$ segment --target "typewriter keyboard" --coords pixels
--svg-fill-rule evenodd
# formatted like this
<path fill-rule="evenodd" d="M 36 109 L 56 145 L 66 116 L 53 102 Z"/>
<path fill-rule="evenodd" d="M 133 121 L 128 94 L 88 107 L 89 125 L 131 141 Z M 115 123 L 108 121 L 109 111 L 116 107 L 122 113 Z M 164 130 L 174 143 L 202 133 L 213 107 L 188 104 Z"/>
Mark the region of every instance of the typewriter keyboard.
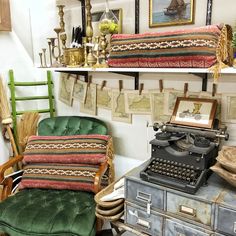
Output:
<path fill-rule="evenodd" d="M 170 177 L 180 181 L 183 182 L 194 185 L 196 182 L 201 173 L 201 172 L 198 168 L 194 168 L 194 166 L 192 166 L 182 163 L 159 158 L 155 158 L 155 159 L 151 161 L 151 163 L 147 166 L 146 171 L 147 174 L 157 178 L 160 177 Z"/>

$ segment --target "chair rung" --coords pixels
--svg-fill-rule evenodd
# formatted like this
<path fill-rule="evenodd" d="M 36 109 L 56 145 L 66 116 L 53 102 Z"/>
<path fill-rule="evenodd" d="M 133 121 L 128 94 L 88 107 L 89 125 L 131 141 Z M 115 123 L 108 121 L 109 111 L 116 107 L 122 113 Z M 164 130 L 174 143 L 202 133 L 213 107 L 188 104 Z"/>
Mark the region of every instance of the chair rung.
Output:
<path fill-rule="evenodd" d="M 16 115 L 22 115 L 23 113 L 30 112 L 46 113 L 50 113 L 50 109 L 43 109 L 41 110 L 30 110 L 20 111 L 16 112 Z M 53 112 L 55 112 L 55 109 L 53 109 Z"/>
<path fill-rule="evenodd" d="M 14 82 L 14 86 L 39 86 L 46 85 L 49 83 L 46 81 L 40 81 L 38 82 Z M 53 82 L 50 83 L 53 84 Z M 10 85 L 10 83 L 7 84 Z"/>
<path fill-rule="evenodd" d="M 29 97 L 16 97 L 15 100 L 17 101 L 21 101 L 34 100 L 49 99 L 49 96 L 33 96 Z M 54 99 L 54 95 L 52 98 Z M 11 98 L 10 99 L 11 101 Z"/>

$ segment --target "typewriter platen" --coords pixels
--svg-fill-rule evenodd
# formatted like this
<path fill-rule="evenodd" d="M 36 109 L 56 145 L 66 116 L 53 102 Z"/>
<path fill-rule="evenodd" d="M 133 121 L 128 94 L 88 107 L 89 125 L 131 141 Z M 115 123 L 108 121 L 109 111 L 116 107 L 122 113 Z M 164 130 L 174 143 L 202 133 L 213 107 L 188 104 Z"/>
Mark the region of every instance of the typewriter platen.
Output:
<path fill-rule="evenodd" d="M 185 192 L 193 194 L 198 190 L 200 186 L 204 185 L 211 172 L 210 172 L 209 167 L 215 163 L 215 159 L 218 153 L 219 142 L 221 138 L 228 139 L 228 135 L 226 132 L 226 128 L 222 129 L 204 129 L 175 125 L 168 123 L 167 124 L 161 125 L 155 124 L 154 130 L 159 131 L 155 134 L 156 138 L 150 142 L 152 149 L 152 156 L 147 166 L 140 174 L 141 179 L 151 182 L 166 186 Z"/>

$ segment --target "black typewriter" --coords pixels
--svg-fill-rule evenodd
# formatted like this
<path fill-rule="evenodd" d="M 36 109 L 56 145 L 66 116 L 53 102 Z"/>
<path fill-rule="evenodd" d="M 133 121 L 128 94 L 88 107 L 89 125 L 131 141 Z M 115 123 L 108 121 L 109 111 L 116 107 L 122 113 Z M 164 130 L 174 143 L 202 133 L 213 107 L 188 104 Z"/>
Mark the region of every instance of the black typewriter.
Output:
<path fill-rule="evenodd" d="M 154 128 L 157 131 L 155 139 L 150 142 L 152 149 L 152 153 L 150 161 L 143 171 L 141 171 L 140 176 L 143 180 L 169 187 L 185 192 L 193 194 L 203 185 L 206 184 L 207 179 L 211 174 L 209 167 L 215 163 L 215 159 L 218 154 L 218 151 L 220 138 L 228 139 L 228 134 L 225 132 L 227 128 L 221 129 L 203 129 L 194 127 L 190 127 L 178 125 L 174 125 L 170 123 L 167 123 L 163 125 L 156 124 Z"/>

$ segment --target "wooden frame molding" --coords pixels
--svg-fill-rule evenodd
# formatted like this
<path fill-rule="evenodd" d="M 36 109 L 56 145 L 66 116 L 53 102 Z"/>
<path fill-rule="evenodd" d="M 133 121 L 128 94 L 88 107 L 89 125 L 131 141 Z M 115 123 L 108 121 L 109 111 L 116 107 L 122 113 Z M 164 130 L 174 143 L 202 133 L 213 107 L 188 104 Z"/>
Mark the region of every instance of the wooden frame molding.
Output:
<path fill-rule="evenodd" d="M 10 5 L 9 0 L 0 0 L 0 31 L 11 31 L 11 24 L 10 9 Z"/>

